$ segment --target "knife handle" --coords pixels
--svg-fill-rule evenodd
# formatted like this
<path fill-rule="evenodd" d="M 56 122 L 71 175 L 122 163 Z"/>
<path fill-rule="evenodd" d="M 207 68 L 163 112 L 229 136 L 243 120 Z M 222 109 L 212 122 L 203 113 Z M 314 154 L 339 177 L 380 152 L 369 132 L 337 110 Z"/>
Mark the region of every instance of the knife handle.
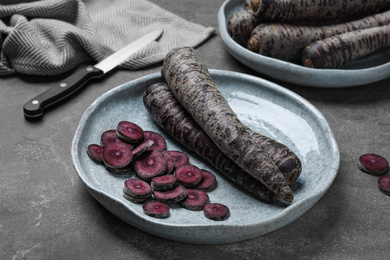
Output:
<path fill-rule="evenodd" d="M 28 101 L 23 107 L 25 119 L 33 119 L 40 118 L 43 114 L 43 110 L 49 106 L 54 104 L 70 95 L 75 92 L 83 86 L 89 79 L 101 77 L 104 73 L 102 70 L 98 69 L 93 66 L 88 66 L 79 68 L 70 76 L 66 78 L 62 81 L 56 85 L 50 88 L 44 92 Z"/>

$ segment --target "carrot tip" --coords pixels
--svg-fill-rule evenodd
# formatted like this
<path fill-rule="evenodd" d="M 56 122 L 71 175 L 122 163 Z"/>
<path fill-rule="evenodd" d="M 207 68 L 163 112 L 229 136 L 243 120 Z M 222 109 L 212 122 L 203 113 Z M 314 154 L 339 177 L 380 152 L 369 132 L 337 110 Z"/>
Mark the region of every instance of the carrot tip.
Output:
<path fill-rule="evenodd" d="M 313 65 L 310 59 L 309 58 L 305 58 L 307 59 L 304 59 L 304 66 L 311 68 L 313 68 Z"/>
<path fill-rule="evenodd" d="M 279 194 L 283 200 L 289 203 L 293 202 L 294 198 L 293 192 L 291 190 L 289 186 L 285 185 L 286 186 L 281 187 Z"/>

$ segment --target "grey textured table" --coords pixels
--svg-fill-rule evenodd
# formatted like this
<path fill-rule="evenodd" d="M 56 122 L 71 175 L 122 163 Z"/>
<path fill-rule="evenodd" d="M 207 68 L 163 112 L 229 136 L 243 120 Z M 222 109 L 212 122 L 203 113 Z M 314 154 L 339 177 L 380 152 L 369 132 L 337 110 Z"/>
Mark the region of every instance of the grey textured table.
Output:
<path fill-rule="evenodd" d="M 321 200 L 304 215 L 289 225 L 260 237 L 238 243 L 218 245 L 195 245 L 169 241 L 143 232 L 121 221 L 106 210 L 89 194 L 73 168 L 70 152 L 73 136 L 83 112 L 96 98 L 116 86 L 148 74 L 158 72 L 161 64 L 134 72 L 118 70 L 101 80 L 95 81 L 71 99 L 47 113 L 42 121 L 33 124 L 24 119 L 22 109 L 24 102 L 47 88 L 62 77 L 39 77 L 15 76 L 0 79 L 1 143 L 0 161 L 2 166 L 0 188 L 0 251 L 1 259 L 386 259 L 389 252 L 389 232 L 390 198 L 377 189 L 377 178 L 357 170 L 356 163 L 358 156 L 364 153 L 374 152 L 390 159 L 390 87 L 390 79 L 361 87 L 334 89 L 308 88 L 271 80 L 297 93 L 309 101 L 320 110 L 329 122 L 339 146 L 341 157 L 339 172 L 333 184 Z M 212 1 L 204 0 L 195 1 L 185 0 L 178 1 L 154 0 L 157 4 L 191 21 L 217 28 L 217 12 L 223 0 Z M 198 48 L 209 68 L 235 71 L 263 77 L 238 62 L 224 48 L 218 33 Z"/>

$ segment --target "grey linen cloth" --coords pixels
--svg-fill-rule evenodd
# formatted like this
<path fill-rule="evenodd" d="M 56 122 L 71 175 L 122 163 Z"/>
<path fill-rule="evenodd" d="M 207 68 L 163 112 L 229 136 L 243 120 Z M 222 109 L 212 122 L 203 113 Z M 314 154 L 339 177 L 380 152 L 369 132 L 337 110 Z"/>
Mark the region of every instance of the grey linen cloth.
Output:
<path fill-rule="evenodd" d="M 68 71 L 85 62 L 89 61 L 96 63 L 116 51 L 149 32 L 159 29 L 164 29 L 162 37 L 133 55 L 119 67 L 131 70 L 139 69 L 162 61 L 168 51 L 175 47 L 184 46 L 196 47 L 215 33 L 215 29 L 190 22 L 172 13 L 153 3 L 143 0 L 45 0 L 41 1 L 21 0 L 2 0 L 0 6 L 0 75 L 8 75 L 16 73 L 35 75 L 57 75 Z"/>

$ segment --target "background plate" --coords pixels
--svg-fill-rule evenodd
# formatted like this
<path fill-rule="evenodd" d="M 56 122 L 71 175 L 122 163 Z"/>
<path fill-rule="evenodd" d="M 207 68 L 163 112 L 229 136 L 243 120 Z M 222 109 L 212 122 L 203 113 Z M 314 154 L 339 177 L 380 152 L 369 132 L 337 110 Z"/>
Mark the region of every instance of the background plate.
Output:
<path fill-rule="evenodd" d="M 260 202 L 241 188 L 228 180 L 211 166 L 188 151 L 162 131 L 149 116 L 143 105 L 142 96 L 145 88 L 154 83 L 162 80 L 159 73 L 143 77 L 120 86 L 99 97 L 84 113 L 75 134 L 72 146 L 72 159 L 78 175 L 89 191 L 105 208 L 124 221 L 140 229 L 158 236 L 173 240 L 194 243 L 224 243 L 235 242 L 259 236 L 279 228 L 293 221 L 303 214 L 319 200 L 330 186 L 336 176 L 339 164 L 339 150 L 330 128 L 322 114 L 307 101 L 294 93 L 268 81 L 243 74 L 214 70 L 209 70 L 212 78 L 233 109 L 244 123 L 255 130 L 278 140 L 290 147 L 302 159 L 303 171 L 298 181 L 303 184 L 295 193 L 295 201 L 290 205 L 276 203 L 271 205 Z M 122 176 L 115 176 L 107 172 L 103 166 L 95 164 L 86 154 L 87 145 L 100 142 L 100 136 L 103 131 L 115 128 L 121 120 L 133 121 L 144 129 L 157 131 L 167 138 L 168 150 L 181 150 L 189 154 L 191 163 L 216 173 L 219 186 L 209 194 L 211 202 L 225 203 L 231 209 L 231 216 L 227 220 L 218 222 L 205 218 L 202 212 L 191 211 L 178 207 L 171 207 L 171 216 L 166 219 L 156 219 L 143 214 L 141 205 L 132 204 L 122 197 L 122 190 L 125 179 L 133 177 L 135 172 Z"/>
<path fill-rule="evenodd" d="M 236 43 L 228 34 L 227 29 L 227 22 L 233 13 L 243 9 L 245 0 L 227 0 L 221 5 L 218 16 L 219 31 L 223 42 L 229 53 L 243 64 L 260 73 L 275 79 L 299 85 L 315 87 L 329 87 L 333 88 L 342 87 L 350 87 L 372 83 L 390 77 L 390 48 L 379 51 L 352 63 L 341 69 L 315 69 L 261 55 L 250 51 Z"/>

